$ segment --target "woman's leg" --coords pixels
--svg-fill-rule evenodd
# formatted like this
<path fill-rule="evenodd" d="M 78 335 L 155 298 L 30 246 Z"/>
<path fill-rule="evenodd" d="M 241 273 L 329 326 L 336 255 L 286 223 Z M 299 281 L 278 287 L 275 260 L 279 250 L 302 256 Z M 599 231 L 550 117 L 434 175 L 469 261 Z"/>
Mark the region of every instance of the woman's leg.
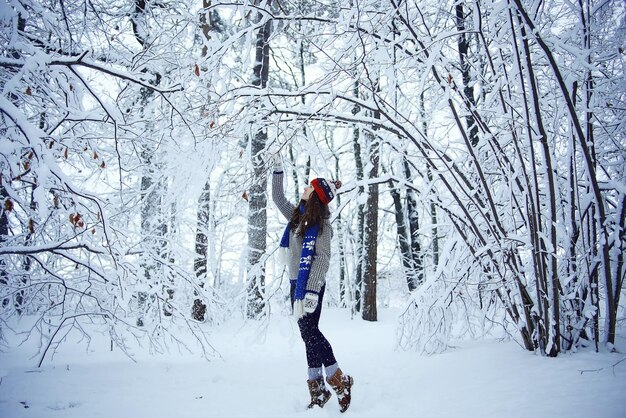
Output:
<path fill-rule="evenodd" d="M 320 295 L 317 307 L 314 312 L 305 315 L 298 320 L 298 324 L 302 338 L 305 344 L 308 365 L 310 369 L 318 369 L 324 366 L 330 366 L 335 364 L 336 362 L 331 345 L 319 329 L 319 324 L 325 287 L 324 285 L 320 290 Z M 291 287 L 292 306 L 293 304 L 293 296 L 295 289 L 295 284 L 292 280 Z"/>
<path fill-rule="evenodd" d="M 302 338 L 305 344 L 309 374 L 308 382 L 311 398 L 310 409 L 315 405 L 323 407 L 330 397 L 324 386 L 322 390 L 323 381 L 320 376 L 322 365 L 326 368 L 327 381 L 336 392 L 341 412 L 345 412 L 349 407 L 351 400 L 351 389 L 354 381 L 351 376 L 343 374 L 336 361 L 330 344 L 318 328 L 325 286 L 321 290 L 317 308 L 314 312 L 304 315 L 298 322 Z M 295 281 L 291 281 L 291 302 L 293 308 L 295 288 Z"/>

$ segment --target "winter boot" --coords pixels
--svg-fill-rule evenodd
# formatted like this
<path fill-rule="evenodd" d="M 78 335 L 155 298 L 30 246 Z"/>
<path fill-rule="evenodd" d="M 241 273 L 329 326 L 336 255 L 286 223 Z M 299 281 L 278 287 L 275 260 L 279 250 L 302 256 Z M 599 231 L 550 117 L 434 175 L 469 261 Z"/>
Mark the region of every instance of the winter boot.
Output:
<path fill-rule="evenodd" d="M 338 397 L 339 406 L 342 413 L 346 411 L 350 405 L 351 399 L 351 390 L 353 383 L 353 378 L 348 375 L 344 375 L 340 369 L 337 370 L 332 377 L 327 378 L 327 381 L 336 393 Z"/>
<path fill-rule="evenodd" d="M 325 387 L 324 381 L 322 377 L 319 378 L 314 380 L 307 380 L 308 385 L 311 398 L 311 402 L 308 406 L 309 409 L 317 405 L 322 408 L 330 398 L 332 396 L 330 391 Z"/>

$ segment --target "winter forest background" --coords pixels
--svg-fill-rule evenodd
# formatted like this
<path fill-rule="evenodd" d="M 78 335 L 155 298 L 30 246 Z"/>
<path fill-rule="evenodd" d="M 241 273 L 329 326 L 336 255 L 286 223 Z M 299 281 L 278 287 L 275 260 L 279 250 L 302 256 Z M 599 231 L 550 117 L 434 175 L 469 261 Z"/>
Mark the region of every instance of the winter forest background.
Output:
<path fill-rule="evenodd" d="M 355 320 L 376 321 L 379 307 L 399 307 L 397 345 L 404 350 L 432 353 L 444 351 L 452 341 L 505 332 L 524 349 L 551 356 L 585 347 L 610 350 L 625 319 L 624 292 L 626 233 L 626 152 L 625 3 L 619 0 L 372 1 L 257 0 L 244 2 L 144 0 L 5 0 L 1 1 L 0 82 L 0 340 L 5 348 L 15 335 L 38 342 L 35 362 L 42 364 L 69 334 L 106 333 L 115 348 L 124 350 L 136 339 L 152 353 L 184 348 L 212 357 L 211 328 L 236 315 L 267 324 L 288 299 L 288 278 L 274 255 L 285 222 L 267 198 L 272 157 L 279 156 L 285 163 L 288 195 L 295 201 L 307 180 L 317 176 L 342 179 L 344 186 L 331 206 L 335 238 L 325 303 L 352 311 Z"/>

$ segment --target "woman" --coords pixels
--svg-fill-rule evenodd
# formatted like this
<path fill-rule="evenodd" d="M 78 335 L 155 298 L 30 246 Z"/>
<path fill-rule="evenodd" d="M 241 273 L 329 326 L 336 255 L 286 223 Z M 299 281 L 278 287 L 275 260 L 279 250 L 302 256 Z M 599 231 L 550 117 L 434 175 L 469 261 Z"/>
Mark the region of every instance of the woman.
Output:
<path fill-rule="evenodd" d="M 315 178 L 310 185 L 305 187 L 297 208 L 285 198 L 283 188 L 283 169 L 280 161 L 275 161 L 272 182 L 272 194 L 274 202 L 282 214 L 289 220 L 281 241 L 281 248 L 290 276 L 290 291 L 292 307 L 305 345 L 308 367 L 308 378 L 307 382 L 311 398 L 308 408 L 312 408 L 316 405 L 323 407 L 332 395 L 323 381 L 323 367 L 326 373 L 326 380 L 337 394 L 341 412 L 345 412 L 350 405 L 353 380 L 351 376 L 343 374 L 337 363 L 331 346 L 318 327 L 325 288 L 325 275 L 328 269 L 330 260 L 332 229 L 329 219 L 330 215 L 328 205 L 335 195 L 336 189 L 341 187 L 341 181 L 332 182 L 322 178 Z"/>

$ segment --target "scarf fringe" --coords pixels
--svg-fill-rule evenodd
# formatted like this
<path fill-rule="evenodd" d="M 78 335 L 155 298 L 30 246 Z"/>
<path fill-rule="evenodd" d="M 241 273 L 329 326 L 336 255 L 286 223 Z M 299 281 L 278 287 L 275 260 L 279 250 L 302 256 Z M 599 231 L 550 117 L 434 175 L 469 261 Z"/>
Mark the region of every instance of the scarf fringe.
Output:
<path fill-rule="evenodd" d="M 278 250 L 278 261 L 280 265 L 284 265 L 287 266 L 289 261 L 289 251 L 288 247 L 284 247 L 280 246 Z"/>

